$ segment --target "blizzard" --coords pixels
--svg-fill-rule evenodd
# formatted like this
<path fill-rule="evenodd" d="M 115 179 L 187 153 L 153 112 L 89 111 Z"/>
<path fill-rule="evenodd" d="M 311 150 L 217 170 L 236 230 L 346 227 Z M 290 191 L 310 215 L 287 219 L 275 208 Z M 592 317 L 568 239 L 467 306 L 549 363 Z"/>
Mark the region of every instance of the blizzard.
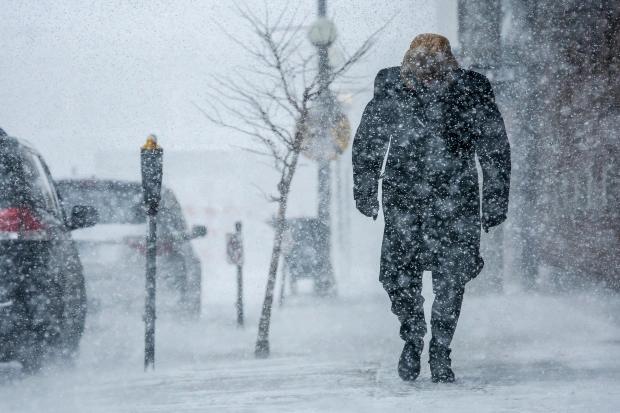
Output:
<path fill-rule="evenodd" d="M 142 370 L 143 325 L 139 313 L 104 314 L 90 319 L 79 359 L 73 368 L 54 368 L 37 377 L 17 378 L 18 368 L 8 366 L 3 369 L 0 410 L 10 412 L 172 412 L 225 411 L 332 411 L 337 412 L 416 411 L 419 407 L 432 411 L 513 412 L 615 412 L 620 402 L 620 328 L 618 316 L 620 305 L 613 295 L 573 294 L 561 297 L 515 291 L 504 295 L 477 295 L 465 300 L 462 317 L 453 346 L 458 349 L 452 364 L 458 373 L 457 383 L 440 386 L 431 382 L 424 352 L 421 377 L 414 383 L 403 383 L 396 374 L 397 356 L 402 345 L 397 333 L 398 323 L 389 312 L 389 299 L 380 294 L 378 285 L 362 294 L 317 302 L 309 296 L 294 297 L 274 312 L 272 339 L 273 354 L 269 360 L 255 360 L 253 350 L 259 305 L 250 306 L 247 329 L 239 329 L 234 325 L 232 304 L 207 305 L 202 321 L 181 323 L 163 315 L 159 318 L 157 368 L 146 375 Z M 430 289 L 426 287 L 425 296 L 432 297 Z M 425 277 L 427 287 L 431 277 Z"/>
<path fill-rule="evenodd" d="M 191 317 L 178 311 L 185 303 L 158 281 L 154 369 L 145 369 L 145 279 L 146 221 L 77 226 L 70 231 L 71 243 L 107 243 L 109 254 L 80 252 L 88 304 L 84 330 L 75 359 L 46 362 L 40 371 L 29 371 L 17 362 L 0 363 L 0 413 L 273 412 L 620 412 L 620 189 L 618 133 L 620 129 L 620 6 L 606 0 L 523 1 L 519 0 L 331 0 L 238 2 L 180 0 L 172 2 L 2 2 L 0 32 L 0 138 L 28 141 L 50 168 L 50 184 L 60 180 L 129 182 L 140 190 L 140 150 L 148 136 L 163 153 L 163 186 L 174 193 L 187 226 L 177 237 L 195 253 L 194 267 L 202 270 L 200 289 L 178 288 L 202 300 Z M 506 127 L 512 165 L 506 222 L 481 235 L 481 255 L 487 263 L 478 277 L 466 285 L 462 311 L 451 346 L 455 383 L 433 383 L 428 362 L 431 331 L 424 338 L 421 375 L 414 381 L 401 381 L 397 367 L 403 346 L 396 317 L 379 278 L 384 219 L 380 187 L 365 218 L 355 207 L 352 140 L 365 108 L 376 90 L 373 82 L 380 70 L 401 65 L 412 40 L 421 33 L 439 33 L 450 41 L 459 66 L 488 78 Z M 330 270 L 300 281 L 296 295 L 289 275 L 282 287 L 286 257 L 278 257 L 277 240 L 286 244 L 285 219 L 315 220 L 330 236 L 318 239 L 313 264 Z M 236 322 L 237 268 L 227 262 L 227 237 L 240 222 L 243 229 L 243 327 Z M 424 311 L 429 328 L 433 293 L 430 272 L 423 273 Z M 5 299 L 4 274 L 0 274 L 0 317 L 14 301 Z M 275 42 L 283 60 L 274 63 L 264 39 Z M 270 321 L 260 322 L 267 298 L 274 299 Z M 18 239 L 17 230 L 4 227 L 0 242 Z M 260 339 L 268 338 L 268 352 L 256 352 Z M 207 234 L 192 236 L 192 226 L 206 227 Z M 119 262 L 130 246 L 133 261 Z M 316 283 L 327 279 L 330 287 L 321 292 Z M 14 213 L 15 205 L 1 205 L 0 210 Z"/>

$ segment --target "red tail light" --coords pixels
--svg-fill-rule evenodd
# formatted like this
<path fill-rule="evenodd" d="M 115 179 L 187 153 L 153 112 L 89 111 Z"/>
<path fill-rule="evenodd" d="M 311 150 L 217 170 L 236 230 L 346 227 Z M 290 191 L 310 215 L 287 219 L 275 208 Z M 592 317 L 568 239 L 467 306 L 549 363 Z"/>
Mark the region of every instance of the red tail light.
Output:
<path fill-rule="evenodd" d="M 131 238 L 127 238 L 126 242 L 128 246 L 137 252 L 142 255 L 146 255 L 146 245 L 144 239 Z M 171 254 L 174 250 L 173 243 L 165 240 L 161 241 L 158 240 L 157 244 L 156 253 L 158 256 L 162 256 Z"/>
<path fill-rule="evenodd" d="M 0 239 L 16 239 L 36 241 L 41 241 L 47 239 L 47 231 L 45 231 L 45 227 L 37 217 L 27 208 L 0 208 Z"/>
<path fill-rule="evenodd" d="M 141 255 L 145 255 L 146 251 L 146 249 L 145 244 L 143 240 L 139 238 L 135 238 L 131 237 L 132 238 L 126 238 L 125 241 L 128 247 L 135 251 Z"/>
<path fill-rule="evenodd" d="M 170 255 L 174 250 L 174 246 L 172 242 L 170 241 L 161 241 L 163 242 L 158 242 L 157 249 L 157 255 L 159 256 Z"/>
<path fill-rule="evenodd" d="M 40 235 L 44 232 L 44 225 L 33 214 L 29 209 L 23 208 L 5 208 L 0 210 L 0 233 L 12 233 L 26 235 L 26 236 L 35 234 Z"/>

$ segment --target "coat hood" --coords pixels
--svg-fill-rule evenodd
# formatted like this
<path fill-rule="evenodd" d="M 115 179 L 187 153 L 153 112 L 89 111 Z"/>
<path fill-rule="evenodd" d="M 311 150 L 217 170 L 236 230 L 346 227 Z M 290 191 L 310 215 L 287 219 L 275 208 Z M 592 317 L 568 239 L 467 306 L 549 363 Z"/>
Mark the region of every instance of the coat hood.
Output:
<path fill-rule="evenodd" d="M 415 80 L 427 84 L 444 81 L 450 73 L 459 68 L 458 63 L 452 53 L 449 41 L 446 37 L 437 34 L 427 33 L 416 36 L 405 54 L 400 70 L 401 77 L 406 86 L 411 89 L 415 88 Z"/>

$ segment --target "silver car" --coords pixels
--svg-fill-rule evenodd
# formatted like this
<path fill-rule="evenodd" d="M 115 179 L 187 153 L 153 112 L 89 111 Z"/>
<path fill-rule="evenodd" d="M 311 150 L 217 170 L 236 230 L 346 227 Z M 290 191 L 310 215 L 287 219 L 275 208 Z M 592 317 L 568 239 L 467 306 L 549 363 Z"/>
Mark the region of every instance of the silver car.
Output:
<path fill-rule="evenodd" d="M 142 306 L 144 302 L 144 290 L 146 215 L 142 206 L 142 185 L 137 182 L 95 179 L 58 180 L 57 185 L 65 208 L 69 210 L 75 205 L 86 205 L 95 207 L 99 213 L 99 223 L 91 228 L 75 231 L 74 235 L 84 267 L 91 308 L 96 309 L 105 305 Z M 201 305 L 201 263 L 195 252 L 190 240 L 207 235 L 205 226 L 195 226 L 189 231 L 180 206 L 171 189 L 163 188 L 161 206 L 158 215 L 157 272 L 158 306 L 165 311 L 180 310 L 183 314 L 196 317 L 200 315 Z"/>

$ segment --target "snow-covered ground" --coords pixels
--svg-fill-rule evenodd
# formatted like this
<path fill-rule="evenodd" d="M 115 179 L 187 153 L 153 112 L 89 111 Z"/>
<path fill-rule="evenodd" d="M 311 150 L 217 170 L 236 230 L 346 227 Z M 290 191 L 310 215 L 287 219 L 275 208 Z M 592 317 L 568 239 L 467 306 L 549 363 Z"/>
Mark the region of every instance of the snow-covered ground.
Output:
<path fill-rule="evenodd" d="M 142 372 L 142 325 L 139 314 L 103 314 L 91 316 L 81 355 L 74 368 L 55 368 L 34 377 L 21 377 L 9 365 L 0 370 L 0 412 L 109 412 L 298 411 L 349 411 L 354 412 L 411 411 L 494 412 L 616 412 L 620 410 L 620 304 L 617 296 L 581 294 L 554 296 L 519 293 L 485 296 L 467 296 L 454 344 L 453 365 L 458 378 L 454 385 L 432 384 L 426 362 L 421 377 L 413 384 L 402 383 L 394 371 L 401 347 L 396 319 L 389 313 L 389 303 L 377 283 L 375 293 L 315 301 L 308 296 L 295 297 L 275 311 L 272 326 L 272 358 L 258 361 L 253 356 L 258 309 L 257 302 L 248 308 L 249 318 L 245 329 L 235 328 L 232 303 L 206 305 L 204 318 L 198 323 L 178 323 L 163 314 L 158 321 L 157 371 Z"/>

